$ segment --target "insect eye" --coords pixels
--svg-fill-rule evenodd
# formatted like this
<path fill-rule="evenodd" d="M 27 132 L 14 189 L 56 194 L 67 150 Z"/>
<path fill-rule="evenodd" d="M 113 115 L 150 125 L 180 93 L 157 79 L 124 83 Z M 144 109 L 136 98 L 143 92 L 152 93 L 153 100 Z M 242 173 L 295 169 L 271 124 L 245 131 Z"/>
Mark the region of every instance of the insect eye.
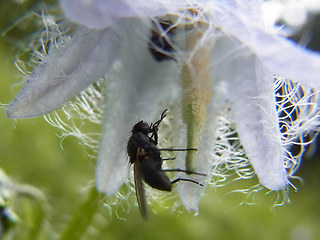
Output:
<path fill-rule="evenodd" d="M 149 124 L 148 124 L 145 122 L 142 121 L 138 122 L 138 123 L 134 125 L 132 132 L 133 133 L 142 132 L 140 133 L 147 134 L 151 132 L 151 128 L 150 128 Z"/>

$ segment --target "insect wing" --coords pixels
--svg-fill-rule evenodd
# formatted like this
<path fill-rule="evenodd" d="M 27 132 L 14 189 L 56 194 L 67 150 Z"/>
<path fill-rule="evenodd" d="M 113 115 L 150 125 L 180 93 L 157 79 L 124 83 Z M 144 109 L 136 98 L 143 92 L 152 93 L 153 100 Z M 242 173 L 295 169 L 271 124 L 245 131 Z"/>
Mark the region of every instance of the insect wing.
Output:
<path fill-rule="evenodd" d="M 143 149 L 140 151 L 141 148 L 138 148 L 137 153 L 136 160 L 134 164 L 134 178 L 136 194 L 137 200 L 141 215 L 144 220 L 147 220 L 147 203 L 143 181 L 141 173 L 141 164 L 139 160 L 139 157 L 144 155 L 141 155 L 141 152 L 144 152 Z"/>

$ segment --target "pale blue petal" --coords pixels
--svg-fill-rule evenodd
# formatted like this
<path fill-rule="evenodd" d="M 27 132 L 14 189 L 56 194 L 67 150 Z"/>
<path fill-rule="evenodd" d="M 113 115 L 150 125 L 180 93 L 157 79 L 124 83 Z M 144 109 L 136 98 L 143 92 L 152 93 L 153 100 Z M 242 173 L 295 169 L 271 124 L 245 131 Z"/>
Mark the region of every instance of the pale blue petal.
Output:
<path fill-rule="evenodd" d="M 275 34 L 275 32 L 267 31 L 257 19 L 247 17 L 248 13 L 248 9 L 239 9 L 227 4 L 221 4 L 220 9 L 218 8 L 212 13 L 215 25 L 218 27 L 228 35 L 240 40 L 243 44 L 248 46 L 257 56 L 266 67 L 273 73 L 317 88 L 320 88 L 320 55 L 310 51 L 303 49 L 290 41 Z"/>
<path fill-rule="evenodd" d="M 81 91 L 86 88 L 100 77 L 111 67 L 117 51 L 117 43 L 119 39 L 112 29 L 102 30 L 104 31 L 90 30 L 82 26 L 73 37 L 60 44 L 57 48 L 51 48 L 48 55 L 40 64 L 36 66 L 32 74 L 30 75 L 25 84 L 14 100 L 11 102 L 6 111 L 9 118 L 25 118 L 36 117 L 51 112 L 69 100 Z"/>
<path fill-rule="evenodd" d="M 201 139 L 197 154 L 196 171 L 200 173 L 207 174 L 207 177 L 194 174 L 176 174 L 176 177 L 182 177 L 188 179 L 192 179 L 198 182 L 203 184 L 204 186 L 189 182 L 180 182 L 177 184 L 177 188 L 181 201 L 188 211 L 192 212 L 197 213 L 199 209 L 199 203 L 206 185 L 211 179 L 211 171 L 213 163 L 213 147 L 215 144 L 215 138 L 213 133 L 216 126 L 215 123 L 214 113 L 209 112 L 208 117 L 204 131 L 201 134 Z M 187 146 L 186 135 L 186 126 L 182 132 L 181 129 L 177 129 L 174 134 L 179 138 L 180 142 L 179 147 Z M 185 162 L 185 153 L 178 153 L 176 161 L 176 167 L 183 169 L 186 169 Z M 212 108 L 211 104 L 207 107 L 210 109 Z M 180 117 L 181 123 L 178 124 L 183 124 Z"/>
<path fill-rule="evenodd" d="M 217 77 L 224 81 L 230 91 L 229 99 L 231 106 L 231 112 L 241 143 L 245 150 L 246 154 L 254 169 L 261 183 L 268 188 L 274 190 L 279 190 L 285 188 L 288 183 L 284 160 L 284 149 L 282 146 L 278 118 L 275 106 L 275 100 L 273 82 L 273 74 L 265 70 L 258 58 L 253 55 L 247 47 L 241 50 L 237 47 L 238 43 L 223 38 L 216 46 L 220 51 L 215 54 L 228 54 L 228 52 L 238 48 L 237 54 L 233 55 L 226 61 L 220 63 L 215 66 L 215 73 Z"/>
<path fill-rule="evenodd" d="M 265 76 L 259 68 L 261 68 L 256 58 L 252 57 L 246 61 L 246 66 L 252 67 L 251 70 L 244 68 L 240 74 L 234 79 L 234 83 L 238 86 L 233 93 L 234 100 L 231 104 L 231 110 L 241 142 L 252 165 L 261 183 L 268 188 L 274 190 L 280 190 L 286 187 L 288 183 L 284 160 L 284 150 L 281 143 L 281 137 L 279 129 L 278 117 L 276 113 L 273 85 L 271 79 L 273 78 L 272 74 Z M 244 67 L 243 62 L 239 62 L 239 67 Z M 266 84 L 269 80 L 270 84 Z M 252 61 L 250 66 L 249 61 Z"/>
<path fill-rule="evenodd" d="M 152 17 L 166 14 L 174 11 L 187 5 L 185 0 L 152 0 L 148 1 L 142 0 L 103 0 L 60 0 L 60 3 L 67 17 L 74 22 L 87 26 L 87 27 L 99 29 L 107 27 L 111 25 L 120 18 L 135 17 Z"/>
<path fill-rule="evenodd" d="M 111 195 L 117 192 L 119 188 L 127 179 L 129 172 L 129 162 L 126 151 L 126 144 L 131 132 L 132 128 L 138 121 L 143 120 L 149 123 L 157 121 L 164 110 L 169 107 L 172 100 L 178 97 L 178 71 L 174 61 L 156 62 L 149 53 L 147 39 L 142 39 L 141 34 L 148 34 L 149 28 L 142 23 L 143 31 L 138 27 L 139 21 L 132 21 L 132 27 L 127 27 L 127 43 L 119 50 L 120 60 L 114 65 L 114 69 L 106 79 L 106 104 L 104 114 L 103 128 L 97 162 L 96 175 L 96 183 L 98 191 Z"/>
<path fill-rule="evenodd" d="M 95 0 L 91 1 L 83 0 L 60 0 L 60 4 L 66 16 L 71 20 L 79 24 L 81 24 L 90 28 L 100 29 L 108 27 L 118 20 L 118 15 L 130 14 L 131 10 L 121 1 L 115 0 L 110 0 L 106 1 L 102 0 Z"/>

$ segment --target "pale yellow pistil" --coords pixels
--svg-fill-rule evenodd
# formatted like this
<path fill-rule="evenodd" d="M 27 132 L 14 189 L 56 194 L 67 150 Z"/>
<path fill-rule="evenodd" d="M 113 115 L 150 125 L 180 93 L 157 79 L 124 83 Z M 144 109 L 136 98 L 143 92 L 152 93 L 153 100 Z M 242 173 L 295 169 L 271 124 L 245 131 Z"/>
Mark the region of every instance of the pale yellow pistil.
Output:
<path fill-rule="evenodd" d="M 203 35 L 206 28 L 204 24 L 198 24 L 197 27 L 187 34 L 186 45 L 186 49 L 190 57 L 183 62 L 181 75 L 182 95 L 182 117 L 187 126 L 187 148 L 198 148 L 200 143 L 200 137 L 205 125 L 207 117 L 207 106 L 210 100 L 211 94 L 212 75 L 210 70 L 211 66 L 213 42 L 207 41 L 203 41 Z M 189 171 L 196 171 L 196 167 L 197 151 L 187 151 L 186 156 L 186 169 Z"/>

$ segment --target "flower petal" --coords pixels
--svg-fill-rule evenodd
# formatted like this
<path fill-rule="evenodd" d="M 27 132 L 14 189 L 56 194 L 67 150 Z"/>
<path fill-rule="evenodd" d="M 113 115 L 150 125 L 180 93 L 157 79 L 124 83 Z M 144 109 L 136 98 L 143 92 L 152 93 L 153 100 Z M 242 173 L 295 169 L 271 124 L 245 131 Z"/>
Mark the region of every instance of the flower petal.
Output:
<path fill-rule="evenodd" d="M 203 186 L 193 183 L 188 182 L 184 182 L 178 183 L 177 187 L 180 198 L 183 204 L 188 211 L 192 212 L 197 213 L 200 200 L 201 197 L 206 185 L 212 176 L 211 175 L 211 170 L 213 162 L 213 155 L 210 149 L 212 149 L 215 143 L 215 138 L 213 135 L 215 125 L 214 122 L 215 119 L 209 118 L 206 123 L 205 129 L 202 132 L 200 136 L 200 142 L 199 147 L 197 151 L 197 161 L 194 163 L 195 167 L 195 171 L 199 173 L 205 174 L 208 176 L 202 176 L 194 174 L 179 174 L 179 176 L 187 179 L 191 179 L 196 181 L 204 185 Z M 183 169 L 187 168 L 186 167 L 185 160 L 185 154 L 179 157 L 181 158 L 177 157 L 176 167 Z M 185 146 L 187 141 L 185 138 L 187 132 L 182 132 L 179 128 L 179 133 L 176 135 L 180 138 L 181 146 Z"/>
<path fill-rule="evenodd" d="M 168 0 L 152 0 L 148 1 L 142 0 L 137 0 L 133 1 L 129 0 L 107 0 L 109 1 L 101 0 L 60 0 L 60 3 L 67 17 L 73 21 L 86 26 L 92 28 L 98 29 L 105 28 L 111 25 L 120 18 L 127 17 L 150 17 L 162 15 L 166 14 L 171 11 L 174 11 L 180 8 L 185 6 L 185 0 L 174 0 L 176 1 Z"/>
<path fill-rule="evenodd" d="M 129 165 L 126 150 L 126 144 L 134 124 L 141 120 L 151 123 L 159 119 L 161 112 L 168 107 L 173 98 L 177 98 L 178 80 L 178 72 L 174 61 L 170 61 L 158 63 L 154 60 L 149 52 L 147 38 L 141 38 L 141 33 L 144 37 L 149 31 L 149 27 L 141 23 L 141 27 L 146 29 L 139 29 L 137 21 L 133 21 L 133 26 L 126 29 L 128 35 L 125 41 L 127 41 L 119 51 L 119 61 L 114 65 L 114 69 L 106 79 L 106 103 L 104 115 L 103 132 L 101 138 L 96 171 L 96 184 L 99 191 L 110 195 L 114 194 L 125 181 L 129 173 L 128 168 Z"/>
<path fill-rule="evenodd" d="M 290 41 L 275 34 L 275 32 L 267 31 L 259 21 L 253 18 L 252 19 L 247 17 L 248 9 L 235 8 L 237 7 L 241 7 L 239 3 L 236 7 L 228 4 L 220 5 L 221 9 L 214 11 L 213 16 L 215 24 L 227 34 L 236 38 L 251 49 L 271 72 L 296 81 L 313 86 L 313 87 L 320 88 L 320 55 L 302 48 Z"/>
<path fill-rule="evenodd" d="M 119 40 L 112 28 L 101 31 L 90 30 L 82 26 L 72 38 L 65 41 L 55 48 L 51 48 L 49 54 L 40 64 L 36 66 L 32 74 L 30 75 L 25 84 L 14 100 L 11 102 L 6 111 L 9 118 L 25 118 L 36 117 L 51 112 L 69 100 L 81 91 L 86 88 L 104 74 L 107 69 L 111 67 L 117 50 L 117 44 Z"/>
<path fill-rule="evenodd" d="M 131 11 L 128 7 L 124 5 L 122 1 L 114 0 L 103 1 L 95 0 L 90 1 L 84 0 L 60 0 L 60 4 L 66 16 L 71 20 L 79 24 L 81 24 L 90 28 L 100 29 L 108 27 L 116 20 L 118 15 L 123 15 L 127 14 L 129 15 Z"/>
<path fill-rule="evenodd" d="M 279 128 L 278 117 L 276 113 L 273 84 L 269 79 L 273 78 L 272 74 L 265 75 L 261 70 L 256 58 L 252 57 L 250 60 L 240 62 L 238 66 L 242 69 L 243 74 L 239 74 L 234 80 L 237 87 L 233 92 L 234 99 L 231 110 L 235 121 L 240 140 L 243 145 L 250 160 L 261 183 L 270 189 L 275 190 L 283 189 L 288 183 L 284 160 L 284 150 L 281 144 L 281 138 Z M 248 66 L 252 67 L 250 71 Z M 247 64 L 244 66 L 244 62 Z"/>
<path fill-rule="evenodd" d="M 117 192 L 117 191 L 125 181 L 128 175 L 128 164 L 126 150 L 126 144 L 129 134 L 134 123 L 134 119 L 132 117 L 132 106 L 129 95 L 131 84 L 125 84 L 123 79 L 117 79 L 116 81 L 108 82 L 106 89 L 106 102 L 103 125 L 103 129 L 101 137 L 96 169 L 96 184 L 98 191 L 106 193 L 107 195 L 111 195 Z"/>
<path fill-rule="evenodd" d="M 241 142 L 252 165 L 261 183 L 268 188 L 274 190 L 279 190 L 284 188 L 288 184 L 287 175 L 284 162 L 284 150 L 281 143 L 281 138 L 278 119 L 275 106 L 275 100 L 273 84 L 273 75 L 265 70 L 258 58 L 251 54 L 249 49 L 245 48 L 238 51 L 236 55 L 231 56 L 228 60 L 221 63 L 215 66 L 216 76 L 225 79 L 228 85 L 231 108 L 232 117 L 236 124 L 236 128 Z M 217 55 L 223 54 L 224 50 L 233 49 L 238 45 L 225 38 L 220 40 L 217 47 L 222 53 L 216 52 Z"/>

